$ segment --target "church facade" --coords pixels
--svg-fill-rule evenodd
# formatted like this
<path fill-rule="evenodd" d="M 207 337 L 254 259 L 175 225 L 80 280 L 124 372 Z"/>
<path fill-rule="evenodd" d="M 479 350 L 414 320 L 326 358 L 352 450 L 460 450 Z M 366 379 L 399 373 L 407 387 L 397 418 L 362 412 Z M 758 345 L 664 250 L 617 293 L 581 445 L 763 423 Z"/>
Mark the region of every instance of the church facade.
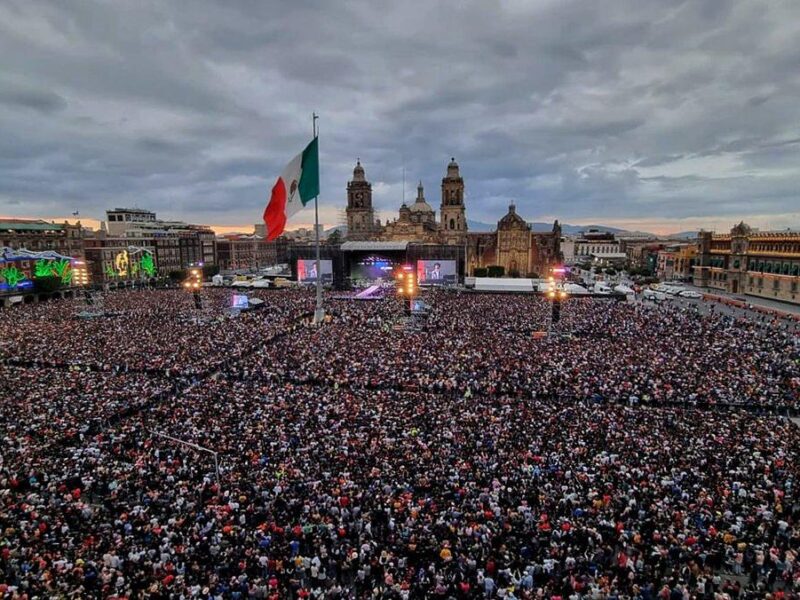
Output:
<path fill-rule="evenodd" d="M 416 201 L 409 207 L 404 201 L 400 208 L 397 218 L 382 224 L 376 215 L 372 201 L 372 185 L 366 178 L 364 169 L 359 160 L 354 168 L 352 180 L 347 183 L 347 239 L 351 241 L 404 241 L 420 243 L 455 245 L 464 245 L 468 233 L 464 199 L 464 182 L 460 174 L 458 165 L 453 158 L 447 168 L 446 176 L 442 180 L 441 188 L 442 192 L 439 221 L 435 211 L 425 199 L 422 181 L 418 184 Z"/>
<path fill-rule="evenodd" d="M 499 220 L 495 231 L 490 233 L 472 233 L 468 235 L 467 256 L 467 276 L 474 275 L 475 269 L 496 266 L 502 266 L 506 275 L 512 277 L 547 276 L 552 268 L 560 264 L 563 258 L 560 247 L 561 235 L 561 227 L 556 219 L 550 232 L 534 232 L 532 228 L 516 211 L 516 206 L 511 204 L 506 215 Z"/>
<path fill-rule="evenodd" d="M 404 201 L 398 212 L 398 217 L 382 224 L 375 211 L 372 200 L 372 185 L 366 178 L 364 169 L 359 160 L 354 168 L 352 180 L 347 183 L 347 241 L 378 241 L 457 246 L 465 249 L 466 257 L 465 273 L 471 276 L 476 268 L 499 265 L 503 267 L 506 275 L 524 277 L 534 273 L 543 275 L 562 260 L 560 247 L 561 227 L 556 220 L 551 231 L 543 233 L 534 232 L 529 224 L 517 214 L 515 205 L 511 204 L 507 214 L 499 220 L 495 231 L 490 233 L 469 233 L 467 223 L 465 201 L 465 184 L 455 159 L 451 159 L 441 183 L 441 198 L 438 216 L 425 197 L 422 182 L 418 184 L 416 200 L 409 206 Z"/>

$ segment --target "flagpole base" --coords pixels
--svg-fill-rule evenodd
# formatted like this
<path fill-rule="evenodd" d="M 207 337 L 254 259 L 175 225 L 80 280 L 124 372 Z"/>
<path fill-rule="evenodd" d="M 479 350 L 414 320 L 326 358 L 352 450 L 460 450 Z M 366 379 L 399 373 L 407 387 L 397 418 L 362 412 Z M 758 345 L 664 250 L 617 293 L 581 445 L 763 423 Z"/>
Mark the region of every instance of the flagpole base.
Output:
<path fill-rule="evenodd" d="M 314 324 L 317 325 L 323 323 L 325 317 L 325 313 L 324 309 L 320 307 L 315 310 L 314 315 Z"/>

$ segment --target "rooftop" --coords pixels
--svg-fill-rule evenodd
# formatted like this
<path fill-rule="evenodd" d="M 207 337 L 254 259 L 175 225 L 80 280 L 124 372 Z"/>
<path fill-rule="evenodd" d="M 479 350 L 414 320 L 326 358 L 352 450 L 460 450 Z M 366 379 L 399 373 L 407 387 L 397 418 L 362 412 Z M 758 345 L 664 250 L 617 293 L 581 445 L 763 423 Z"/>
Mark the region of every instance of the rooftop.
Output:
<path fill-rule="evenodd" d="M 368 241 L 350 241 L 342 244 L 340 249 L 343 251 L 403 251 L 407 249 L 408 241 L 392 242 Z"/>
<path fill-rule="evenodd" d="M 0 221 L 0 230 L 33 231 L 61 231 L 64 227 L 61 225 L 40 220 L 7 219 Z"/>

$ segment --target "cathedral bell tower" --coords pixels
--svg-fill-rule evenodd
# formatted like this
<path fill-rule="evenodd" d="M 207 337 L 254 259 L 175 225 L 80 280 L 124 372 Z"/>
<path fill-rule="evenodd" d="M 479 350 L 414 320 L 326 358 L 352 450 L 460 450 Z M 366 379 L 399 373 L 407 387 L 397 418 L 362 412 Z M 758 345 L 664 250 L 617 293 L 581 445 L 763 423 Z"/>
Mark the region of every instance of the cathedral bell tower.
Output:
<path fill-rule="evenodd" d="M 347 239 L 352 240 L 370 240 L 376 233 L 375 216 L 372 201 L 372 184 L 366 180 L 364 168 L 358 160 L 353 172 L 353 179 L 347 183 L 347 206 L 346 211 L 348 228 Z"/>
<path fill-rule="evenodd" d="M 453 157 L 447 168 L 447 174 L 442 180 L 442 194 L 440 211 L 441 217 L 440 229 L 443 243 L 455 245 L 463 243 L 467 233 L 467 226 L 464 201 L 464 183 L 459 171 L 459 167 Z"/>

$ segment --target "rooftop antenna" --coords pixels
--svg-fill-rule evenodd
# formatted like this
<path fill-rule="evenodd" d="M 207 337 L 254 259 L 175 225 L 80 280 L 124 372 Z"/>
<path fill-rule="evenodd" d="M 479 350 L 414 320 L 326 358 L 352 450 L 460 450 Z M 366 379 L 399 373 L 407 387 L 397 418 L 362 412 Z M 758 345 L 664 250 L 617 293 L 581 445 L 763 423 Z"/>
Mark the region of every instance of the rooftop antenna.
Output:
<path fill-rule="evenodd" d="M 405 172 L 406 174 L 405 166 L 403 166 L 402 185 L 402 200 L 401 205 L 405 205 Z"/>

